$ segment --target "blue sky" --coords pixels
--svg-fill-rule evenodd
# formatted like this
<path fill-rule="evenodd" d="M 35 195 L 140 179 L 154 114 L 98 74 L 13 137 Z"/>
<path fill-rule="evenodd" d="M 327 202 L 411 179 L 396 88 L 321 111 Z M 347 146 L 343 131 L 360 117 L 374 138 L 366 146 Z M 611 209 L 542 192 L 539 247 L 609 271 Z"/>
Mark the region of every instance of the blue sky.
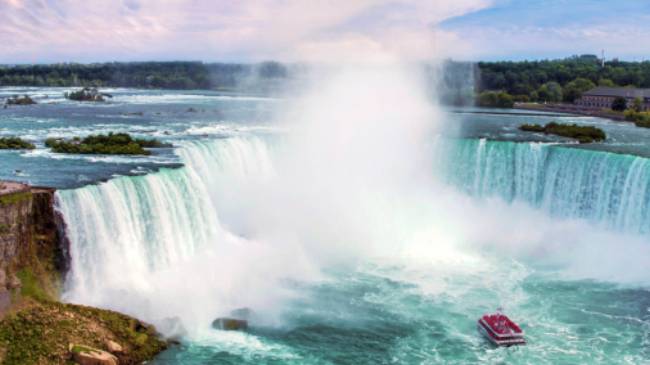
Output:
<path fill-rule="evenodd" d="M 477 11 L 443 21 L 438 26 L 443 29 L 462 35 L 464 39 L 472 45 L 473 53 L 467 56 L 474 59 L 531 59 L 564 57 L 569 55 L 586 53 L 599 54 L 603 48 L 608 58 L 616 57 L 635 60 L 650 59 L 650 1 L 644 0 L 504 0 L 496 1 L 493 5 Z"/>
<path fill-rule="evenodd" d="M 159 60 L 256 61 L 271 59 L 286 61 L 341 61 L 448 58 L 467 60 L 528 59 L 557 58 L 586 53 L 597 54 L 605 48 L 606 57 L 636 60 L 650 59 L 650 0 L 327 0 L 91 0 L 0 0 L 0 63 L 31 63 Z"/>

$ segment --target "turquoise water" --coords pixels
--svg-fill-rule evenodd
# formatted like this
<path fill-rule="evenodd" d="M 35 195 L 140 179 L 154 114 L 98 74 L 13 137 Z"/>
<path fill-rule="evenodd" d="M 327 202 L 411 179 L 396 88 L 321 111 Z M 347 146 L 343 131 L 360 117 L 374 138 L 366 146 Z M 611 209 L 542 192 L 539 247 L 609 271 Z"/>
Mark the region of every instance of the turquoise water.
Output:
<path fill-rule="evenodd" d="M 626 124 L 612 123 L 595 118 L 464 113 L 448 115 L 447 127 L 427 145 L 432 156 L 430 185 L 387 186 L 350 179 L 332 191 L 318 170 L 335 171 L 324 165 L 304 176 L 286 174 L 283 130 L 269 123 L 281 100 L 214 93 L 131 90 L 111 90 L 117 97 L 107 105 L 79 105 L 60 99 L 61 89 L 33 89 L 42 95 L 39 106 L 0 110 L 0 135 L 22 134 L 39 145 L 35 152 L 0 151 L 0 177 L 58 186 L 57 203 L 68 224 L 72 262 L 62 299 L 123 311 L 155 324 L 163 333 L 180 341 L 152 362 L 158 364 L 650 364 L 650 293 L 647 269 L 650 265 L 650 165 L 647 158 L 647 132 Z M 50 154 L 41 144 L 46 137 L 113 131 L 163 138 L 176 146 L 144 158 L 66 157 Z M 519 123 L 558 120 L 604 126 L 610 137 L 607 142 L 585 148 L 555 137 L 523 135 L 515 129 Z M 500 306 L 524 328 L 529 345 L 515 349 L 495 349 L 476 333 L 476 319 Z M 217 331 L 209 327 L 213 319 L 241 307 L 254 310 L 248 332 Z"/>
<path fill-rule="evenodd" d="M 106 184 L 60 192 L 61 208 L 70 223 L 69 234 L 74 243 L 72 276 L 68 279 L 67 299 L 107 307 L 136 315 L 183 339 L 156 359 L 155 364 L 249 363 L 254 364 L 433 364 L 444 363 L 573 364 L 577 363 L 640 364 L 647 362 L 650 345 L 650 293 L 642 283 L 647 261 L 647 240 L 636 233 L 646 227 L 641 214 L 635 224 L 618 224 L 607 215 L 597 215 L 600 205 L 620 204 L 607 211 L 617 216 L 630 208 L 611 194 L 645 191 L 648 179 L 625 178 L 639 175 L 632 167 L 645 165 L 645 159 L 550 146 L 469 140 L 444 140 L 435 145 L 455 162 L 446 172 L 446 181 L 471 195 L 478 202 L 496 195 L 509 209 L 498 208 L 506 228 L 512 213 L 524 222 L 529 212 L 511 204 L 517 198 L 534 211 L 550 217 L 551 221 L 530 223 L 539 232 L 554 232 L 553 224 L 561 227 L 562 240 L 549 233 L 542 250 L 552 251 L 509 255 L 506 249 L 471 245 L 473 238 L 469 234 L 461 247 L 446 247 L 435 241 L 416 242 L 415 256 L 402 250 L 380 257 L 359 257 L 346 265 L 325 266 L 320 275 L 271 266 L 272 274 L 264 261 L 277 261 L 283 266 L 304 264 L 300 256 L 282 260 L 284 246 L 264 247 L 238 215 L 248 215 L 229 205 L 248 192 L 232 186 L 270 180 L 275 174 L 275 140 L 253 136 L 187 143 L 178 153 L 186 168 L 145 176 L 116 179 Z M 474 325 L 477 318 L 501 305 L 525 330 L 530 344 L 518 349 L 495 349 L 478 335 Z M 211 320 L 241 306 L 251 307 L 256 314 L 247 333 L 226 332 L 210 329 Z M 620 262 L 618 267 L 607 267 L 607 260 L 545 264 L 547 256 L 579 256 L 598 249 Z M 576 193 L 606 184 L 621 185 L 599 203 L 597 195 L 585 195 L 587 205 L 575 202 Z M 616 242 L 590 242 L 593 236 L 580 237 L 585 229 L 621 232 Z M 567 172 L 596 166 L 602 179 L 577 178 Z M 567 274 L 571 269 L 603 265 L 580 279 Z M 633 282 L 617 282 L 616 270 L 636 272 Z M 566 218 L 578 219 L 578 228 L 560 226 Z M 183 330 L 168 326 L 170 317 L 183 322 Z M 540 204 L 549 193 L 554 203 L 549 209 Z M 567 191 L 544 192 L 550 186 L 566 186 Z M 639 212 L 647 212 L 647 200 L 640 200 Z M 596 272 L 598 278 L 613 278 L 610 283 L 589 278 Z M 524 237 L 515 243 L 522 246 L 533 245 Z M 492 236 L 505 238 L 513 233 L 505 231 Z M 631 244 L 640 242 L 646 249 L 638 250 Z M 612 254 L 612 246 L 623 254 Z M 211 199 L 197 199 L 197 193 Z M 634 254 L 646 257 L 634 261 Z"/>
<path fill-rule="evenodd" d="M 647 233 L 650 229 L 650 160 L 643 157 L 611 153 L 596 152 L 537 143 L 489 142 L 485 140 L 457 140 L 441 142 L 440 151 L 444 156 L 443 167 L 448 182 L 474 196 L 484 197 L 497 196 L 509 201 L 523 201 L 554 216 L 584 218 L 608 228 L 637 233 Z"/>
<path fill-rule="evenodd" d="M 411 280 L 399 278 L 409 267 L 394 267 L 371 272 L 359 271 L 332 276 L 333 283 L 315 286 L 305 289 L 308 300 L 297 301 L 287 308 L 287 322 L 283 327 L 253 328 L 248 334 L 232 334 L 188 342 L 163 353 L 153 364 L 198 364 L 213 363 L 236 364 L 473 364 L 480 363 L 501 364 L 647 364 L 649 352 L 648 292 L 585 281 L 559 281 L 525 272 L 504 282 L 493 282 L 494 287 L 488 288 L 481 275 L 455 275 L 447 280 L 445 291 L 438 293 L 428 293 Z M 495 349 L 476 334 L 474 314 L 490 311 L 503 300 L 507 301 L 510 315 L 519 319 L 529 342 L 527 346 L 508 349 Z M 438 280 L 427 276 L 425 268 L 419 280 Z M 509 264 L 509 269 L 522 270 L 515 264 Z M 507 292 L 497 286 L 505 286 L 515 292 Z"/>

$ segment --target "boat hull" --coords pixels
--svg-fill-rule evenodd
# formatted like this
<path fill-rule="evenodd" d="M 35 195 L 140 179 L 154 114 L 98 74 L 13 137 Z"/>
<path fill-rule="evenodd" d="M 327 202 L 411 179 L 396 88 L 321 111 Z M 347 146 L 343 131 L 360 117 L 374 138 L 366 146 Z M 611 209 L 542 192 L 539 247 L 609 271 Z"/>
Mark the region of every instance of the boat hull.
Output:
<path fill-rule="evenodd" d="M 493 333 L 488 326 L 483 323 L 479 320 L 477 324 L 477 328 L 480 333 L 489 341 L 493 344 L 497 346 L 510 347 L 508 346 L 525 345 L 527 341 L 524 339 L 523 334 L 519 335 L 519 334 L 508 336 L 498 336 Z"/>

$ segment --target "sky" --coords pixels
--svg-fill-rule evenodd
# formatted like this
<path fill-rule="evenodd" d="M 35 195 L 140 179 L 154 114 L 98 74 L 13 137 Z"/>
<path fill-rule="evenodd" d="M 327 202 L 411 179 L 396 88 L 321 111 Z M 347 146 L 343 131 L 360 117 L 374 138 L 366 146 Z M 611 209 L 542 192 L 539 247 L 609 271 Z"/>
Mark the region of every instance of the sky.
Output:
<path fill-rule="evenodd" d="M 100 62 L 105 61 L 190 60 L 233 62 L 255 62 L 264 60 L 333 62 L 399 59 L 419 60 L 441 58 L 465 60 L 538 59 L 566 57 L 577 54 L 599 54 L 604 49 L 607 58 L 642 60 L 650 57 L 650 0 L 304 0 L 0 0 L 0 63 Z"/>

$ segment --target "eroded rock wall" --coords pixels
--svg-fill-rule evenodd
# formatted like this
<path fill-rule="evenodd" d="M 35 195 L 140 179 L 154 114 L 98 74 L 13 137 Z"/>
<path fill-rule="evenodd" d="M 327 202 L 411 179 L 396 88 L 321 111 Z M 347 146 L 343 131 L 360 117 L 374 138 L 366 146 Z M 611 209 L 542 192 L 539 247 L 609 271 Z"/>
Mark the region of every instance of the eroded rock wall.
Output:
<path fill-rule="evenodd" d="M 0 313 L 11 306 L 12 292 L 22 287 L 21 277 L 29 276 L 30 279 L 37 280 L 53 294 L 56 290 L 60 275 L 66 268 L 65 251 L 64 241 L 57 227 L 58 218 L 54 208 L 54 189 L 42 188 L 33 188 L 26 185 L 11 183 L 11 189 L 6 188 L 9 183 L 3 183 L 5 188 L 0 194 Z"/>

